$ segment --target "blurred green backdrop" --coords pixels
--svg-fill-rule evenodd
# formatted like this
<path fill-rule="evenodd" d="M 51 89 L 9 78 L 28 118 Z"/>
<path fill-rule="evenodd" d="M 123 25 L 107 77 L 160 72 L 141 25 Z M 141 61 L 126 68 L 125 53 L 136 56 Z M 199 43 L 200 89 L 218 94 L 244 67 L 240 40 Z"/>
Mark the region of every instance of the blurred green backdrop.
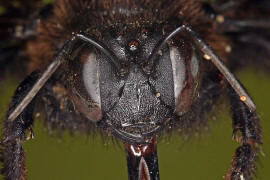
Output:
<path fill-rule="evenodd" d="M 57 135 L 49 135 L 39 119 L 37 119 L 34 126 L 35 138 L 24 143 L 24 147 L 26 152 L 26 162 L 28 170 L 28 176 L 29 180 L 72 180 L 77 179 L 84 180 L 88 179 L 95 180 L 105 180 L 109 179 L 122 180 L 127 180 L 127 170 L 124 149 L 112 143 L 104 144 L 100 136 L 93 138 L 78 134 L 71 138 L 66 132 L 62 138 L 57 138 Z M 198 137 L 194 137 L 190 140 L 184 143 L 182 138 L 177 136 L 173 136 L 169 139 L 165 139 L 158 144 L 158 151 L 161 180 L 187 179 L 190 180 L 216 180 L 222 178 L 229 166 L 234 151 L 238 145 L 231 137 L 232 133 L 231 120 L 225 107 L 224 111 L 216 116 L 216 120 L 210 126 L 211 130 Z M 257 178 L 261 180 L 268 180 L 270 177 L 269 164 L 270 166 L 270 113 L 269 109 L 270 105 L 270 75 L 262 72 L 258 72 L 254 69 L 245 69 L 237 74 L 238 77 L 248 89 L 258 107 L 258 112 L 260 116 L 263 129 L 263 138 L 264 142 L 263 149 L 265 156 L 260 155 L 260 160 L 258 164 L 258 169 Z M 0 84 L 0 119 L 3 119 L 10 98 L 14 90 L 21 79 L 16 79 L 10 73 L 5 76 Z"/>

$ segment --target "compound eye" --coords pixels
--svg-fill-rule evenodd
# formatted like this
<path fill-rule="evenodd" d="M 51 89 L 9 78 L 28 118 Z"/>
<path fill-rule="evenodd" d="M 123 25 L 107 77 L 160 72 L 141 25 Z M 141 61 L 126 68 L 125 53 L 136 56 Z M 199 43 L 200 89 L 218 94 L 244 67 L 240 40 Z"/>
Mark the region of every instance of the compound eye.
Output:
<path fill-rule="evenodd" d="M 84 66 L 83 64 L 82 75 L 82 79 L 87 92 L 93 101 L 96 102 L 99 107 L 100 107 L 101 103 L 100 101 L 100 97 L 99 78 L 99 67 L 97 59 L 95 53 L 90 53 L 86 59 Z"/>
<path fill-rule="evenodd" d="M 173 73 L 174 86 L 175 104 L 175 113 L 179 115 L 182 115 L 187 112 L 187 111 L 193 102 L 197 94 L 199 78 L 199 62 L 197 57 L 198 57 L 195 51 L 192 47 L 193 46 L 182 46 L 181 48 L 173 46 L 171 46 L 170 49 L 170 57 L 172 65 Z"/>
<path fill-rule="evenodd" d="M 175 104 L 178 104 L 178 101 L 181 99 L 176 98 L 177 97 L 179 97 L 181 93 L 184 86 L 185 81 L 186 77 L 185 60 L 183 56 L 181 55 L 179 49 L 175 47 L 170 47 L 170 57 L 172 65 L 173 74 L 174 86 L 174 93 L 176 99 L 175 102 Z"/>
<path fill-rule="evenodd" d="M 102 118 L 101 106 L 100 91 L 100 83 L 99 79 L 100 75 L 99 68 L 99 64 L 95 50 L 90 50 L 86 47 L 83 48 L 78 50 L 74 54 L 74 58 L 68 62 L 68 69 L 67 73 L 68 79 L 68 84 L 70 87 L 73 100 L 78 110 L 81 112 L 89 119 L 96 122 Z"/>

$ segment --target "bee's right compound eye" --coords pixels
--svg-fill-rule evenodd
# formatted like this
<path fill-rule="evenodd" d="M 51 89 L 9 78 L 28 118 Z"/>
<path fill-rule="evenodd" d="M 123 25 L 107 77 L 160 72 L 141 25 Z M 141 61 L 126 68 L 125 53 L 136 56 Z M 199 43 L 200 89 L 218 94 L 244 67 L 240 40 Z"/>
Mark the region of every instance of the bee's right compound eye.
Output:
<path fill-rule="evenodd" d="M 88 48 L 83 48 L 75 51 L 72 58 L 68 61 L 67 66 L 68 85 L 70 86 L 72 98 L 77 108 L 89 119 L 94 122 L 99 121 L 102 117 L 101 105 L 99 76 L 100 77 L 99 67 L 99 63 L 97 59 L 97 56 L 95 51 Z"/>
<path fill-rule="evenodd" d="M 186 48 L 183 44 L 182 49 L 178 47 L 172 46 L 170 48 L 170 56 L 172 64 L 173 76 L 174 82 L 175 104 L 175 113 L 181 116 L 182 115 L 187 112 L 198 93 L 199 82 L 200 76 L 200 67 L 198 58 L 196 53 L 194 49 L 191 47 L 192 51 L 187 51 L 187 46 Z"/>

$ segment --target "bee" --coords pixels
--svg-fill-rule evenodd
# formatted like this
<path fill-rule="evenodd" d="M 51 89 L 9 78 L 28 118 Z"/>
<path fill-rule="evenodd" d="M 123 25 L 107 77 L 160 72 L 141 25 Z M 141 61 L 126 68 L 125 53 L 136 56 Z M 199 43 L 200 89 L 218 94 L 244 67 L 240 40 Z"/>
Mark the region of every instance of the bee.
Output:
<path fill-rule="evenodd" d="M 1 144 L 3 168 L 2 173 L 5 179 L 26 179 L 25 155 L 22 144 L 25 140 L 33 138 L 33 113 L 37 103 L 45 112 L 45 121 L 50 130 L 59 128 L 86 133 L 98 131 L 105 136 L 113 136 L 124 144 L 126 155 L 129 179 L 160 180 L 157 151 L 157 140 L 160 136 L 177 131 L 183 135 L 190 134 L 196 129 L 202 129 L 207 122 L 206 116 L 213 108 L 222 96 L 227 95 L 231 104 L 233 131 L 233 139 L 240 143 L 235 152 L 233 159 L 224 179 L 229 180 L 245 180 L 252 179 L 255 168 L 255 161 L 262 142 L 262 134 L 255 104 L 245 89 L 232 73 L 258 58 L 262 59 L 259 65 L 267 67 L 269 63 L 269 36 L 267 32 L 270 27 L 269 15 L 270 9 L 269 2 L 259 1 L 254 5 L 250 0 L 205 2 L 193 0 L 161 1 L 141 0 L 132 1 L 120 0 L 104 0 L 100 1 L 88 0 L 57 0 L 53 4 L 42 7 L 41 2 L 28 1 L 22 5 L 29 8 L 9 9 L 1 18 L 8 19 L 2 32 L 1 55 L 1 67 L 11 67 L 7 59 L 25 62 L 25 71 L 32 72 L 18 86 L 13 96 L 3 124 L 3 132 Z M 29 19 L 23 20 L 18 17 L 25 13 Z M 5 7 L 13 7 L 12 3 L 2 2 Z M 12 21 L 13 16 L 17 17 L 16 21 Z M 243 53 L 251 49 L 249 53 Z"/>

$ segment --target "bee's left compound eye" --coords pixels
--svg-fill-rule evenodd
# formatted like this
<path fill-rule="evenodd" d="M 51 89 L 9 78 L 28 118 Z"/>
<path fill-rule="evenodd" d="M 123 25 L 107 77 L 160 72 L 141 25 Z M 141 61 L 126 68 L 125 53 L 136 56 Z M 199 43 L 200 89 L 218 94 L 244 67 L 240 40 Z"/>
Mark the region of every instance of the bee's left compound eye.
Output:
<path fill-rule="evenodd" d="M 96 102 L 99 107 L 101 103 L 100 100 L 100 96 L 99 79 L 99 75 L 100 75 L 98 66 L 98 62 L 96 58 L 96 54 L 94 53 L 90 53 L 88 57 L 87 57 L 82 69 L 82 80 L 86 89 L 86 90 L 94 102 Z"/>
<path fill-rule="evenodd" d="M 77 108 L 89 119 L 96 122 L 102 118 L 101 106 L 100 91 L 100 86 L 99 79 L 100 75 L 99 68 L 99 61 L 98 63 L 96 52 L 87 48 L 83 48 L 74 52 L 74 58 L 68 61 L 67 65 L 68 72 L 67 70 L 68 81 L 68 85 L 72 87 L 70 87 L 73 100 Z"/>

